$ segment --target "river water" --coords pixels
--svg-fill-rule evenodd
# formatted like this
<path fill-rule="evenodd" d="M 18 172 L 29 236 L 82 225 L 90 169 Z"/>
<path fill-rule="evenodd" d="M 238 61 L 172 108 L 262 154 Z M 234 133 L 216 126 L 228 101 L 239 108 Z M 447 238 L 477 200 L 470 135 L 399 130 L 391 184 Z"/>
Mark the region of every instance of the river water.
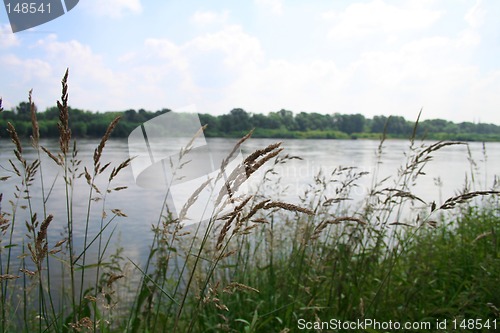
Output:
<path fill-rule="evenodd" d="M 377 153 L 380 142 L 368 140 L 283 140 L 283 154 L 302 157 L 277 166 L 274 185 L 265 189 L 265 194 L 275 200 L 278 192 L 281 200 L 300 205 L 300 198 L 320 171 L 326 176 L 339 166 L 352 166 L 368 174 L 361 178 L 351 194 L 352 205 L 365 196 L 374 181 L 373 176 L 378 180 L 390 177 L 387 187 L 398 178 L 398 169 L 407 163 L 410 153 L 408 141 L 387 139 L 378 158 Z M 445 147 L 432 153 L 433 159 L 429 161 L 412 189 L 413 193 L 427 202 L 439 203 L 449 197 L 457 194 L 463 187 L 466 181 L 474 180 L 470 190 L 489 189 L 500 172 L 500 143 L 470 143 L 467 145 L 456 145 Z M 135 183 L 132 169 L 123 169 L 110 187 L 127 186 L 126 190 L 110 193 L 105 202 L 108 217 L 112 215 L 110 209 L 119 209 L 129 217 L 117 217 L 107 230 L 105 236 L 116 226 L 116 231 L 109 247 L 122 246 L 126 256 L 139 263 L 145 260 L 152 238 L 151 226 L 157 223 L 164 198 L 165 190 L 142 188 Z M 66 194 L 61 168 L 42 153 L 42 168 L 45 193 L 50 193 L 46 211 L 55 217 L 49 229 L 49 242 L 55 242 L 63 237 L 66 220 Z M 15 186 L 20 184 L 19 178 L 10 173 L 9 159 L 15 160 L 12 143 L 3 138 L 0 142 L 0 176 L 13 176 L 9 180 L 0 184 L 0 191 L 3 195 L 2 211 L 10 211 L 9 200 L 14 200 Z M 82 244 L 85 230 L 89 192 L 84 176 L 76 180 L 73 205 L 75 244 Z M 111 162 L 114 167 L 129 157 L 128 141 L 124 139 L 114 139 L 106 142 L 101 165 Z M 82 160 L 78 172 L 83 172 L 83 167 L 93 170 L 93 154 L 99 140 L 78 140 L 78 159 Z M 38 212 L 38 216 L 43 216 L 40 176 L 38 172 L 30 191 L 34 210 Z M 89 235 L 96 235 L 100 228 L 102 201 L 93 203 L 89 225 Z M 249 139 L 242 147 L 243 158 L 255 150 L 280 140 L 273 139 Z M 207 139 L 212 151 L 229 152 L 237 140 L 215 138 Z M 26 233 L 25 220 L 28 215 L 19 208 L 13 241 L 19 244 Z M 36 158 L 36 152 L 26 144 L 23 155 L 29 162 Z M 97 181 L 97 185 L 104 193 L 109 175 L 105 172 Z M 58 142 L 49 140 L 40 143 L 55 153 L 58 149 Z M 258 184 L 263 171 L 253 174 L 250 180 L 250 188 Z M 97 249 L 93 247 L 89 253 L 90 258 Z M 429 145 L 434 142 L 419 143 L 415 146 L 422 144 Z M 20 205 L 27 205 L 21 199 Z M 6 245 L 5 238 L 1 245 Z"/>

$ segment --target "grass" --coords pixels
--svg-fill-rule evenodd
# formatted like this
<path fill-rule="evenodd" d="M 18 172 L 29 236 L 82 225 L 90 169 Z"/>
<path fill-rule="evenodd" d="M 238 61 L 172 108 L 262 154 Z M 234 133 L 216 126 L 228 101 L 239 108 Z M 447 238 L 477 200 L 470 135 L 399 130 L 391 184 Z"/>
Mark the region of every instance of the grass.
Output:
<path fill-rule="evenodd" d="M 418 197 L 411 192 L 434 155 L 450 146 L 467 144 L 459 141 L 441 141 L 427 145 L 410 140 L 405 162 L 391 178 L 379 179 L 377 169 L 370 175 L 353 167 L 339 167 L 328 173 L 320 171 L 300 198 L 300 206 L 281 201 L 278 191 L 269 196 L 268 188 L 279 188 L 279 166 L 301 157 L 283 154 L 281 143 L 271 144 L 248 155 L 240 166 L 224 178 L 221 173 L 214 181 L 224 181 L 224 190 L 217 194 L 217 203 L 206 221 L 186 229 L 182 223 L 201 191 L 209 187 L 208 181 L 197 188 L 176 216 L 165 203 L 156 221 L 151 221 L 153 237 L 147 261 L 141 264 L 125 257 L 123 249 L 109 253 L 117 219 L 127 217 L 120 209 L 108 206 L 108 196 L 118 196 L 127 187 L 116 183 L 118 173 L 130 166 L 130 158 L 114 166 L 102 162 L 108 140 L 119 119 L 111 122 L 94 152 L 92 165 L 84 166 L 78 156 L 77 143 L 70 141 L 67 72 L 62 81 L 59 123 L 59 152 L 53 152 L 40 145 L 35 109 L 30 97 L 32 128 L 32 146 L 39 157 L 29 162 L 23 157 L 24 148 L 13 125 L 7 125 L 13 144 L 13 157 L 1 165 L 7 177 L 17 178 L 13 200 L 4 203 L 0 194 L 0 332 L 51 332 L 299 332 L 299 322 L 321 323 L 335 319 L 345 321 L 365 320 L 411 322 L 462 319 L 499 320 L 500 294 L 500 256 L 497 237 L 500 224 L 498 177 L 490 188 L 469 190 L 476 184 L 468 184 L 456 196 L 436 202 Z M 55 181 L 44 179 L 43 168 L 59 168 L 64 181 L 65 198 L 56 198 L 51 194 Z M 364 200 L 354 205 L 351 199 L 358 182 L 371 176 L 371 186 Z M 75 191 L 88 192 L 85 213 L 74 211 Z M 239 193 L 239 189 L 259 171 L 262 179 L 252 193 Z M 56 200 L 66 207 L 64 217 L 50 214 L 47 203 Z M 85 224 L 83 246 L 77 246 L 73 227 L 77 223 Z M 65 229 L 58 241 L 52 242 L 57 231 L 50 228 L 54 220 L 65 221 Z M 178 166 L 188 162 L 193 140 L 179 152 Z M 222 171 L 252 133 L 239 140 L 221 167 Z M 32 192 L 34 182 L 41 182 L 41 194 L 35 197 Z M 383 161 L 384 143 L 382 138 L 377 154 L 379 161 Z M 479 179 L 472 158 L 470 180 Z M 90 223 L 99 223 L 99 232 L 91 233 Z M 51 166 L 41 162 L 42 153 L 50 158 Z M 223 206 L 232 206 L 231 211 L 222 213 Z M 26 211 L 29 217 L 25 222 L 20 211 Z"/>

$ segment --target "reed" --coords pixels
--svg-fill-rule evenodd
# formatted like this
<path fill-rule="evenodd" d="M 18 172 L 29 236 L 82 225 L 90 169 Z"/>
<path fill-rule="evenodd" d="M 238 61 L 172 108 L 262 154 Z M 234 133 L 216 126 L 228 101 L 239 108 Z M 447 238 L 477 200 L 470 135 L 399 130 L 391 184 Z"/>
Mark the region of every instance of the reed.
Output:
<path fill-rule="evenodd" d="M 119 196 L 128 187 L 119 183 L 119 175 L 130 166 L 131 158 L 115 164 L 106 162 L 106 147 L 120 119 L 112 120 L 94 149 L 90 166 L 81 161 L 76 141 L 71 141 L 68 89 L 69 71 L 63 75 L 59 111 L 59 149 L 53 152 L 42 145 L 32 90 L 28 94 L 32 125 L 31 148 L 23 146 L 14 124 L 8 123 L 7 128 L 12 144 L 12 158 L 2 163 L 0 205 L 0 332 L 79 332 L 299 332 L 298 319 L 314 322 L 335 319 L 353 321 L 365 319 L 411 321 L 474 318 L 498 320 L 500 304 L 498 278 L 500 272 L 498 238 L 500 217 L 498 196 L 500 183 L 496 174 L 492 186 L 486 188 L 469 149 L 470 172 L 462 191 L 447 199 L 419 197 L 412 190 L 439 151 L 454 146 L 467 146 L 466 142 L 444 141 L 428 144 L 416 141 L 417 119 L 404 161 L 395 175 L 380 180 L 377 168 L 371 175 L 354 167 L 341 166 L 318 172 L 294 204 L 283 201 L 280 189 L 280 168 L 289 163 L 302 163 L 302 158 L 285 154 L 281 141 L 251 152 L 235 169 L 228 170 L 229 163 L 251 137 L 252 131 L 238 141 L 221 164 L 219 173 L 196 188 L 176 215 L 167 204 L 168 189 L 156 221 L 150 221 L 153 238 L 145 264 L 131 261 L 121 247 L 111 254 L 110 245 L 116 237 L 116 221 L 130 214 L 122 207 L 110 206 L 110 196 Z M 199 203 L 201 191 L 214 190 L 213 183 L 220 184 L 221 191 L 213 194 L 215 205 L 212 211 L 205 210 L 207 219 L 187 228 L 184 224 L 195 204 Z M 65 198 L 51 196 L 57 180 L 47 179 L 42 170 L 48 167 L 59 168 L 63 182 Z M 179 153 L 176 173 L 189 163 L 193 140 L 207 127 L 203 127 Z M 372 178 L 363 200 L 354 201 L 354 191 L 365 177 Z M 75 192 L 87 190 L 84 213 L 75 211 Z M 49 203 L 61 203 L 66 207 L 64 216 L 51 213 Z M 384 161 L 385 139 L 384 135 L 376 152 L 378 162 Z M 259 177 L 249 194 L 241 191 L 254 177 Z M 35 160 L 26 160 L 26 148 L 37 151 Z M 76 239 L 74 227 L 82 224 L 83 240 Z M 34 195 L 33 184 L 40 180 L 41 195 Z M 97 232 L 91 232 L 91 223 L 98 223 Z M 53 227 L 57 223 L 65 226 L 62 232 Z M 488 157 L 483 146 L 483 158 Z"/>
<path fill-rule="evenodd" d="M 16 328 L 21 317 L 25 331 L 66 331 L 71 328 L 85 327 L 90 321 L 94 323 L 93 330 L 97 329 L 96 323 L 100 322 L 100 309 L 89 307 L 88 297 L 84 298 L 89 292 L 83 290 L 83 285 L 89 283 L 86 273 L 85 256 L 89 248 L 94 242 L 99 241 L 97 268 L 108 266 L 103 262 L 110 239 L 103 240 L 102 236 L 104 231 L 116 217 L 127 216 L 119 209 L 111 209 L 112 216 L 106 220 L 105 212 L 108 208 L 103 205 L 101 227 L 97 235 L 91 235 L 86 228 L 84 250 L 77 256 L 77 247 L 74 242 L 73 222 L 75 218 L 73 211 L 73 196 L 80 177 L 86 173 L 79 172 L 81 163 L 75 141 L 71 146 L 71 131 L 69 127 L 68 96 L 68 70 L 62 80 L 61 100 L 57 102 L 59 111 L 59 152 L 55 153 L 40 145 L 40 137 L 35 104 L 32 99 L 32 91 L 29 92 L 32 128 L 31 145 L 36 150 L 38 158 L 29 162 L 23 157 L 24 148 L 13 124 L 8 124 L 8 132 L 14 145 L 15 160 L 8 160 L 11 174 L 19 178 L 20 185 L 15 186 L 14 201 L 10 199 L 11 212 L 7 213 L 0 208 L 2 240 L 8 235 L 7 243 L 3 242 L 0 252 L 0 266 L 2 279 L 1 292 L 1 331 L 6 332 Z M 64 200 L 66 207 L 66 225 L 63 238 L 51 246 L 48 236 L 51 222 L 56 219 L 60 221 L 65 217 L 48 214 L 47 204 L 50 199 L 59 200 L 50 196 L 56 180 L 52 181 L 48 191 L 43 173 L 41 153 L 45 153 L 62 170 L 66 196 Z M 27 210 L 28 219 L 26 223 L 26 240 L 23 240 L 23 249 L 18 257 L 21 268 L 20 275 L 14 275 L 13 249 L 21 245 L 15 241 L 14 234 L 21 232 L 16 226 L 17 214 Z M 99 162 L 106 142 L 118 119 L 112 122 L 95 151 L 94 160 L 94 177 L 103 173 L 108 165 L 100 167 Z M 109 176 L 109 183 L 131 163 L 129 159 L 114 167 Z M 40 202 L 35 203 L 31 192 L 33 183 L 38 178 L 41 184 L 41 195 Z M 83 218 L 88 222 L 92 205 L 96 202 L 96 198 L 89 196 L 87 216 Z M 106 285 L 109 289 L 120 274 L 110 275 Z M 102 288 L 101 275 L 98 268 L 95 290 Z M 79 292 L 76 288 L 75 273 L 81 269 Z M 51 281 L 55 273 L 57 279 L 64 281 L 58 289 Z M 108 187 L 107 193 L 123 190 L 126 186 Z M 16 283 L 12 283 L 18 276 L 23 278 L 23 289 Z M 23 259 L 30 256 L 35 269 L 29 269 L 30 265 Z M 10 306 L 19 295 L 23 295 L 19 302 L 20 306 Z M 57 271 L 50 267 L 61 262 L 61 270 Z M 7 181 L 12 176 L 4 176 L 1 181 Z M 92 190 L 97 189 L 93 182 L 89 185 Z M 69 274 L 69 289 L 65 286 Z M 41 212 L 36 212 L 34 207 L 40 207 Z M 30 306 L 34 300 L 38 306 Z M 28 254 L 23 250 L 26 243 Z M 41 214 L 42 221 L 37 220 Z M 32 290 L 38 290 L 35 295 Z"/>

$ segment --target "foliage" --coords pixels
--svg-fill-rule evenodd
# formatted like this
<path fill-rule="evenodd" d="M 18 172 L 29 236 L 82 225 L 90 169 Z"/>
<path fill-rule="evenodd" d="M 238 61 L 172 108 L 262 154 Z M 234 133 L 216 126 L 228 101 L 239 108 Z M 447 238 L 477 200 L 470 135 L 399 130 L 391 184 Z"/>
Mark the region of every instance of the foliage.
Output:
<path fill-rule="evenodd" d="M 249 113 L 240 108 L 235 108 L 228 113 L 218 116 L 207 114 L 199 114 L 202 125 L 208 124 L 205 134 L 208 137 L 238 137 L 254 128 L 254 137 L 323 139 L 370 138 L 378 139 L 383 132 L 388 138 L 408 138 L 412 135 L 413 123 L 400 116 L 376 116 L 371 119 L 359 114 L 325 114 L 301 112 L 295 115 L 292 111 L 282 109 L 276 112 L 271 112 L 267 115 Z M 70 126 L 75 137 L 100 137 L 110 121 L 120 115 L 122 119 L 112 134 L 113 137 L 127 137 L 131 131 L 141 124 L 153 118 L 171 110 L 165 109 L 152 112 L 141 109 L 137 111 L 132 109 L 120 112 L 116 111 L 103 113 L 87 111 L 69 107 L 69 111 L 72 115 Z M 440 119 L 433 119 L 421 121 L 416 133 L 417 137 L 433 140 L 494 141 L 500 141 L 500 126 L 491 124 L 463 122 L 458 124 Z M 30 137 L 30 119 L 28 103 L 22 101 L 14 110 L 4 111 L 0 117 L 0 137 L 7 137 L 6 126 L 8 121 L 14 124 L 21 137 Z M 38 119 L 43 137 L 57 137 L 57 122 L 58 112 L 57 107 L 52 107 L 43 112 L 38 113 Z"/>
<path fill-rule="evenodd" d="M 31 143 L 38 154 L 33 161 L 26 160 L 17 127 L 9 122 L 6 128 L 13 143 L 13 157 L 0 166 L 8 175 L 0 177 L 2 183 L 11 177 L 16 181 L 13 199 L 3 203 L 0 196 L 0 332 L 158 332 L 301 332 L 300 323 L 330 323 L 332 319 L 353 322 L 366 319 L 388 322 L 430 322 L 478 318 L 499 325 L 500 315 L 500 250 L 498 246 L 500 223 L 498 174 L 491 188 L 470 192 L 467 186 L 458 194 L 441 202 L 415 196 L 411 190 L 435 154 L 449 146 L 467 145 L 463 142 L 447 141 L 417 145 L 412 135 L 405 162 L 394 176 L 379 180 L 375 169 L 366 197 L 356 203 L 352 199 L 357 183 L 369 174 L 354 167 L 339 166 L 328 172 L 321 170 L 315 175 L 306 191 L 300 195 L 300 206 L 281 202 L 279 167 L 286 163 L 301 163 L 301 157 L 282 154 L 281 143 L 271 144 L 248 155 L 235 171 L 225 178 L 218 204 L 234 208 L 221 216 L 215 208 L 208 220 L 187 230 L 182 223 L 189 209 L 208 182 L 196 189 L 177 216 L 173 215 L 167 204 L 163 205 L 156 221 L 151 221 L 153 237 L 146 263 L 136 263 L 126 257 L 120 248 L 112 255 L 107 250 L 114 233 L 113 220 L 128 217 L 120 209 L 108 207 L 107 196 L 118 195 L 127 187 L 115 185 L 116 177 L 132 161 L 128 159 L 117 165 L 101 164 L 107 141 L 120 127 L 119 116 L 103 114 L 109 121 L 93 154 L 92 165 L 82 166 L 75 140 L 71 145 L 71 111 L 67 104 L 67 71 L 55 119 L 61 148 L 53 153 L 39 144 L 42 126 L 30 97 L 24 113 L 29 110 Z M 281 111 L 269 115 L 272 126 L 257 128 L 269 135 L 302 134 L 301 125 L 310 133 L 347 136 L 341 129 L 345 117 L 334 114 L 331 128 L 316 128 L 304 114 L 294 118 L 291 112 Z M 245 131 L 254 116 L 239 109 L 222 118 L 206 116 L 205 120 L 214 124 L 224 122 L 236 132 Z M 50 157 L 51 166 L 60 169 L 66 197 L 51 197 L 53 182 L 43 178 L 42 153 Z M 252 193 L 237 194 L 238 187 L 260 168 L 262 178 Z M 82 214 L 74 209 L 74 193 L 83 189 L 89 194 Z M 75 247 L 74 223 L 84 225 L 83 250 Z M 64 203 L 66 216 L 54 216 L 48 211 L 53 200 Z M 143 122 L 158 114 L 127 112 L 125 116 Z M 62 219 L 67 223 L 62 234 L 52 229 L 52 219 Z M 390 124 L 387 119 L 384 126 L 404 131 L 401 117 Z M 190 143 L 178 153 L 181 162 L 193 148 Z M 96 119 L 75 111 L 77 117 L 90 124 Z M 377 154 L 379 166 L 383 158 L 384 142 L 382 138 Z M 40 182 L 42 191 L 38 197 L 32 194 L 34 182 Z M 250 137 L 251 132 L 237 142 L 230 156 Z M 92 233 L 88 227 L 92 220 L 100 225 L 97 233 Z M 55 276 L 54 264 L 61 264 L 62 276 Z M 364 121 L 358 114 L 351 130 Z M 476 179 L 474 164 L 473 160 L 469 179 Z M 242 124 L 229 124 L 232 117 L 238 118 Z M 22 222 L 20 211 L 25 211 L 28 218 Z M 324 120 L 330 119 L 328 115 L 317 115 Z M 263 189 L 274 189 L 271 196 Z M 77 129 L 88 132 L 90 126 Z M 466 327 L 457 331 L 471 331 Z"/>

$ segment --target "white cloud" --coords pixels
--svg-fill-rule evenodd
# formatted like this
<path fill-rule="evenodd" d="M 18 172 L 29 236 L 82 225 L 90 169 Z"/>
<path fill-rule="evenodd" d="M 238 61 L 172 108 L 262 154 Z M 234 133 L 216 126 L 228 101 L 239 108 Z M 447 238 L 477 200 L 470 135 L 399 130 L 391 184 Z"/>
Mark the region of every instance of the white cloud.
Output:
<path fill-rule="evenodd" d="M 136 58 L 144 61 L 132 63 L 134 73 L 140 78 L 141 86 L 149 87 L 140 91 L 142 95 L 165 99 L 164 105 L 183 105 L 197 102 L 202 109 L 206 110 L 207 105 L 223 98 L 226 86 L 231 85 L 235 79 L 244 73 L 250 68 L 255 68 L 255 63 L 261 61 L 263 53 L 260 43 L 256 38 L 247 34 L 238 26 L 227 26 L 220 31 L 196 37 L 182 44 L 177 44 L 167 39 L 161 39 L 147 38 L 144 44 L 144 48 Z M 223 112 L 228 110 L 219 110 Z"/>
<path fill-rule="evenodd" d="M 213 51 L 214 50 L 222 52 L 222 56 L 225 63 L 233 69 L 244 66 L 249 62 L 257 61 L 263 57 L 263 51 L 258 39 L 244 32 L 241 26 L 234 25 L 232 26 L 227 26 L 223 29 L 215 33 L 205 35 L 197 37 L 185 44 L 188 52 L 191 50 L 198 52 Z"/>
<path fill-rule="evenodd" d="M 28 92 L 32 87 L 34 91 L 33 95 L 35 102 L 42 105 L 52 105 L 55 101 L 56 95 L 52 93 L 52 99 L 48 85 L 53 75 L 53 68 L 48 62 L 42 59 L 33 58 L 29 59 L 23 59 L 11 53 L 0 55 L 0 60 L 2 76 L 2 90 L 3 104 L 5 109 L 9 109 L 14 107 L 21 101 L 27 101 Z M 58 86 L 58 81 L 53 81 L 56 91 Z"/>
<path fill-rule="evenodd" d="M 466 13 L 465 18 L 466 22 L 473 28 L 477 28 L 481 26 L 483 24 L 486 12 L 482 7 L 482 2 L 481 0 L 477 0 L 475 5 Z"/>
<path fill-rule="evenodd" d="M 47 62 L 40 59 L 29 59 L 23 60 L 12 54 L 2 56 L 1 60 L 6 69 L 8 68 L 12 71 L 15 71 L 18 75 L 18 79 L 22 82 L 27 83 L 33 78 L 46 78 L 51 75 L 51 66 Z"/>
<path fill-rule="evenodd" d="M 86 0 L 81 2 L 82 8 L 86 8 L 86 10 L 97 16 L 104 16 L 108 17 L 115 18 L 121 17 L 129 13 L 134 14 L 138 14 L 142 12 L 143 8 L 140 0 L 108 0 L 104 1 L 100 0 Z"/>
<path fill-rule="evenodd" d="M 16 34 L 13 33 L 11 27 L 7 24 L 3 24 L 5 25 L 0 25 L 0 49 L 5 49 L 16 46 L 20 45 L 20 42 L 16 35 Z"/>
<path fill-rule="evenodd" d="M 470 80 L 467 84 L 462 101 L 461 109 L 463 114 L 462 118 L 470 120 L 473 118 L 483 122 L 491 122 L 495 121 L 496 125 L 500 123 L 500 120 L 496 116 L 496 120 L 491 117 L 494 115 L 498 115 L 499 106 L 498 95 L 498 91 L 500 91 L 500 70 L 496 70 L 482 76 L 477 75 L 474 80 Z"/>
<path fill-rule="evenodd" d="M 220 104 L 219 108 L 223 110 L 236 106 L 240 106 L 254 112 L 263 112 L 274 111 L 285 108 L 295 111 L 308 111 L 333 112 L 340 97 L 340 90 L 344 74 L 339 71 L 335 63 L 331 61 L 315 60 L 308 62 L 293 62 L 283 59 L 269 60 L 262 64 L 247 68 L 227 89 L 225 93 L 225 98 Z"/>
<path fill-rule="evenodd" d="M 355 3 L 347 7 L 344 11 L 338 12 L 326 12 L 322 14 L 323 18 L 333 21 L 334 25 L 329 32 L 329 37 L 336 39 L 343 39 L 365 37 L 377 34 L 396 34 L 403 31 L 423 29 L 428 27 L 436 21 L 441 16 L 440 12 L 431 10 L 425 7 L 415 6 L 400 7 L 388 4 L 381 0 L 374 0 L 367 3 Z"/>
<path fill-rule="evenodd" d="M 40 58 L 30 58 L 23 60 L 20 67 L 29 68 L 28 63 L 32 62 L 43 61 L 48 67 L 43 77 L 38 78 L 32 75 L 29 80 L 35 91 L 42 90 L 38 95 L 44 105 L 54 105 L 55 100 L 59 98 L 60 92 L 60 80 L 67 67 L 70 71 L 69 82 L 69 105 L 85 108 L 91 108 L 95 110 L 107 110 L 119 107 L 126 108 L 130 88 L 134 86 L 125 74 L 111 70 L 100 55 L 96 54 L 89 45 L 83 44 L 75 40 L 65 41 L 59 41 L 57 35 L 52 34 L 39 40 L 33 48 L 33 53 L 38 54 Z M 40 73 L 40 67 L 32 66 L 32 73 Z"/>
<path fill-rule="evenodd" d="M 476 64 L 470 62 L 470 58 L 478 44 L 477 37 L 467 29 L 452 37 L 424 37 L 396 43 L 392 49 L 366 50 L 354 55 L 347 64 L 341 66 L 319 53 L 317 57 L 307 60 L 275 59 L 265 58 L 265 53 L 256 38 L 254 46 L 248 43 L 233 67 L 227 63 L 228 68 L 234 68 L 237 74 L 230 83 L 222 87 L 222 98 L 213 102 L 212 109 L 224 112 L 237 105 L 253 112 L 264 112 L 286 108 L 297 112 L 302 111 L 360 113 L 370 116 L 381 114 L 401 114 L 410 119 L 414 118 L 422 105 L 425 109 L 424 118 L 440 117 L 448 119 L 471 120 L 470 109 L 464 106 L 481 103 L 470 91 L 469 87 L 482 87 L 486 85 Z M 491 109 L 496 98 L 492 91 L 500 88 L 499 80 L 492 78 L 488 81 L 494 86 L 485 90 L 490 93 L 479 94 L 482 99 L 490 101 Z M 227 31 L 204 39 L 196 45 L 217 45 L 217 41 L 228 40 Z M 228 43 L 217 47 L 223 49 L 232 45 Z M 246 36 L 250 41 L 253 36 Z"/>
<path fill-rule="evenodd" d="M 265 30 L 269 35 L 265 37 L 243 25 L 214 25 L 196 36 L 173 39 L 165 37 L 146 38 L 114 59 L 110 59 L 88 44 L 78 41 L 61 41 L 54 35 L 43 38 L 34 46 L 24 45 L 23 49 L 29 49 L 25 57 L 5 53 L 0 56 L 0 66 L 8 66 L 6 83 L 21 92 L 24 100 L 28 89 L 34 87 L 35 97 L 47 96 L 49 105 L 59 98 L 60 79 L 66 67 L 70 67 L 70 104 L 92 110 L 117 110 L 129 108 L 155 110 L 165 107 L 173 108 L 194 103 L 201 112 L 220 114 L 239 106 L 251 112 L 265 112 L 286 108 L 294 111 L 360 113 L 368 116 L 398 114 L 413 120 L 421 106 L 425 107 L 423 118 L 439 117 L 459 121 L 477 119 L 500 122 L 497 110 L 500 105 L 497 95 L 500 90 L 500 74 L 496 61 L 490 61 L 485 67 L 477 55 L 486 46 L 484 29 L 478 29 L 477 11 L 464 7 L 444 14 L 419 1 L 407 2 L 401 7 L 375 0 L 370 2 L 349 5 L 343 11 L 329 12 L 310 9 L 302 22 L 304 35 L 313 38 L 314 42 L 302 41 L 304 37 L 291 33 L 292 44 L 282 43 L 281 35 L 273 40 L 273 30 Z M 191 23 L 202 25 L 221 22 L 226 12 L 200 11 L 189 17 Z M 347 28 L 342 38 L 336 33 L 333 41 L 327 37 L 328 28 L 335 29 Z M 284 25 L 297 21 L 293 17 L 279 18 Z M 485 26 L 491 23 L 487 14 Z M 322 16 L 326 19 L 320 21 L 315 19 Z M 387 36 L 395 37 L 388 43 Z M 291 6 L 286 14 L 293 12 Z M 451 28 L 446 25 L 453 20 Z"/>
<path fill-rule="evenodd" d="M 170 65 L 182 70 L 186 68 L 187 66 L 186 60 L 183 58 L 181 47 L 167 39 L 149 38 L 145 40 L 144 44 L 147 49 L 148 53 L 147 57 L 158 57 L 165 60 Z"/>
<path fill-rule="evenodd" d="M 196 11 L 191 17 L 191 21 L 196 24 L 201 25 L 206 25 L 214 23 L 224 23 L 227 19 L 229 15 L 229 12 L 230 11 L 226 10 L 221 12 L 209 11 Z"/>
<path fill-rule="evenodd" d="M 284 5 L 282 0 L 254 0 L 254 1 L 257 6 L 270 13 L 279 15 L 283 13 L 283 9 Z"/>

